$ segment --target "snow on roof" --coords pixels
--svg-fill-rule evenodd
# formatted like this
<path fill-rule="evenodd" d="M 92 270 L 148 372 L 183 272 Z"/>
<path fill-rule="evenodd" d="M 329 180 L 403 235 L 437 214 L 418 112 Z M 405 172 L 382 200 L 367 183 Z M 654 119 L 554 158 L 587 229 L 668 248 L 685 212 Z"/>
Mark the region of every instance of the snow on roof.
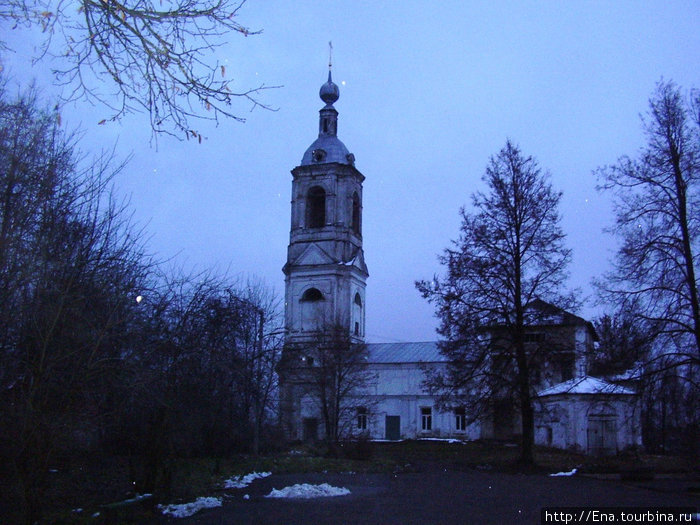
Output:
<path fill-rule="evenodd" d="M 446 358 L 439 352 L 438 344 L 435 340 L 430 342 L 379 343 L 370 343 L 366 345 L 369 355 L 368 363 L 404 363 L 437 362 L 445 362 Z"/>
<path fill-rule="evenodd" d="M 558 384 L 543 390 L 538 393 L 538 397 L 566 394 L 606 394 L 633 395 L 637 394 L 633 390 L 590 376 L 582 376 L 584 377 L 575 378 Z"/>

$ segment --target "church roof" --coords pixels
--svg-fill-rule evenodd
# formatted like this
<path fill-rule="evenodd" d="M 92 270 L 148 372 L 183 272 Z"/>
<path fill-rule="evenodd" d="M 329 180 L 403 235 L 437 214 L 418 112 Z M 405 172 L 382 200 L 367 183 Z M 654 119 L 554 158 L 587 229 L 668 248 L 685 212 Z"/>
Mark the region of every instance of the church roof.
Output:
<path fill-rule="evenodd" d="M 633 395 L 636 393 L 632 390 L 591 376 L 583 376 L 563 382 L 543 390 L 538 393 L 538 397 L 573 394 L 606 394 Z"/>
<path fill-rule="evenodd" d="M 320 136 L 311 144 L 304 154 L 300 165 L 309 165 L 321 163 L 338 163 L 352 165 L 349 155 L 349 151 L 345 145 L 335 136 Z M 319 160 L 314 160 L 314 152 L 320 150 L 324 151 L 325 155 Z"/>
<path fill-rule="evenodd" d="M 371 343 L 367 344 L 369 355 L 368 362 L 377 364 L 382 363 L 419 363 L 442 362 L 447 360 L 439 351 L 437 341 L 431 341 L 429 342 L 413 342 L 391 343 Z"/>
<path fill-rule="evenodd" d="M 526 314 L 526 321 L 530 323 L 530 326 L 563 325 L 583 325 L 587 327 L 595 341 L 598 341 L 598 336 L 592 323 L 559 307 L 538 298 L 530 302 L 529 310 Z M 529 315 L 533 319 L 527 319 Z"/>

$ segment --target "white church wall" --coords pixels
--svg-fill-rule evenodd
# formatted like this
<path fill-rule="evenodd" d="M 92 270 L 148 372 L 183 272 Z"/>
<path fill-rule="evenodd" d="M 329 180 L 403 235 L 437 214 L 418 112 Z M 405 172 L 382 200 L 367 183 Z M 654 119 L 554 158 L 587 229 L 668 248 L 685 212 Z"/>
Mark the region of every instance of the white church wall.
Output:
<path fill-rule="evenodd" d="M 634 396 L 572 395 L 551 396 L 542 402 L 542 408 L 537 412 L 535 440 L 536 444 L 594 454 L 613 454 L 628 447 L 641 445 L 640 420 Z"/>
<path fill-rule="evenodd" d="M 427 393 L 421 384 L 425 379 L 424 373 L 420 366 L 416 364 L 395 364 L 375 364 L 371 365 L 371 369 L 377 373 L 377 395 L 422 395 Z"/>
<path fill-rule="evenodd" d="M 457 430 L 456 415 L 451 411 L 439 411 L 436 406 L 435 399 L 425 388 L 423 384 L 426 377 L 423 363 L 384 363 L 370 365 L 375 378 L 372 425 L 367 431 L 372 439 L 386 439 L 386 417 L 391 416 L 400 417 L 400 439 L 414 439 L 424 437 L 455 437 L 465 439 L 477 439 L 481 428 L 478 423 L 472 424 L 463 430 Z M 421 409 L 429 409 L 429 424 L 425 420 Z"/>

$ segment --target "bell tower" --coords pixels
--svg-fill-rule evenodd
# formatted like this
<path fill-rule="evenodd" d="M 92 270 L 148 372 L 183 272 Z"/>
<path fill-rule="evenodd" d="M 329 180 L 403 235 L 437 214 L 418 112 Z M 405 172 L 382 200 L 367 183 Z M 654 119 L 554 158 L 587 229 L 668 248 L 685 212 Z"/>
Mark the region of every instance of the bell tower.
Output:
<path fill-rule="evenodd" d="M 338 113 L 333 105 L 339 99 L 339 88 L 333 81 L 329 69 L 328 80 L 320 89 L 320 97 L 325 104 L 319 113 L 319 136 L 305 152 L 300 165 L 293 169 L 290 240 L 286 263 L 283 269 L 285 276 L 285 323 L 288 343 L 303 343 L 316 336 L 318 330 L 341 327 L 347 330 L 352 340 L 362 343 L 365 333 L 365 288 L 368 275 L 362 247 L 362 184 L 365 177 L 356 169 L 354 157 L 337 137 Z"/>
<path fill-rule="evenodd" d="M 338 138 L 338 113 L 333 105 L 339 98 L 339 87 L 333 82 L 329 64 L 328 81 L 321 86 L 320 97 L 325 104 L 319 112 L 319 136 L 306 150 L 299 165 L 292 170 L 291 226 L 286 265 L 282 268 L 285 275 L 285 344 L 278 370 L 280 385 L 280 413 L 283 429 L 287 439 L 314 439 L 318 436 L 319 416 L 310 400 L 310 376 L 313 372 L 313 348 L 323 334 L 345 332 L 351 343 L 363 343 L 365 335 L 365 290 L 368 274 L 362 246 L 362 205 L 364 176 L 356 169 L 354 156 Z"/>

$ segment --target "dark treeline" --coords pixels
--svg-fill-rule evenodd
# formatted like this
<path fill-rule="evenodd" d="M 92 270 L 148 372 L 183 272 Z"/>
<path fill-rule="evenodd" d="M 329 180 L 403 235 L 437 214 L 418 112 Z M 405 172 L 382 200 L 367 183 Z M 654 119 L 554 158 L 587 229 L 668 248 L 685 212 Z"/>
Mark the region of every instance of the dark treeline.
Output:
<path fill-rule="evenodd" d="M 55 111 L 42 109 L 33 90 L 13 98 L 4 90 L 0 91 L 0 461 L 5 478 L 18 480 L 26 522 L 34 523 L 39 516 L 52 462 L 59 455 L 89 452 L 129 456 L 135 490 L 142 493 L 166 490 L 172 474 L 170 458 L 186 455 L 227 455 L 240 452 L 256 452 L 275 422 L 271 405 L 276 378 L 274 372 L 281 344 L 276 299 L 262 284 L 234 282 L 209 275 L 188 275 L 165 268 L 148 254 L 141 232 L 131 223 L 129 205 L 112 192 L 112 178 L 124 167 L 106 153 L 88 161 L 78 151 L 76 137 L 61 130 Z"/>

